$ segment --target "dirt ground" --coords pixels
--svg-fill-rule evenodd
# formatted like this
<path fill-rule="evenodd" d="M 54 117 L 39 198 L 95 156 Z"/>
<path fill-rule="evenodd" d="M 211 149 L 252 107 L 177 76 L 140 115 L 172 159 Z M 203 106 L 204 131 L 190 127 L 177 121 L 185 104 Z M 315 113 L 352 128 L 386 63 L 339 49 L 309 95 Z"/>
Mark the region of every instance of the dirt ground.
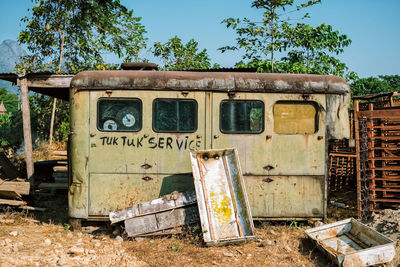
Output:
<path fill-rule="evenodd" d="M 311 266 L 334 266 L 306 237 L 304 230 L 312 227 L 306 222 L 255 222 L 256 240 L 248 243 L 221 247 L 206 247 L 201 243 L 201 238 L 193 228 L 184 231 L 179 234 L 146 238 L 126 239 L 122 229 L 104 224 L 90 225 L 83 227 L 82 231 L 71 231 L 67 218 L 67 203 L 64 195 L 55 198 L 39 199 L 31 200 L 35 205 L 48 208 L 47 212 L 39 212 L 29 213 L 4 209 L 0 214 L 0 266 L 160 266 Z M 328 222 L 356 216 L 354 191 L 342 194 L 331 196 L 331 200 L 347 204 L 343 209 L 330 205 L 328 211 Z"/>

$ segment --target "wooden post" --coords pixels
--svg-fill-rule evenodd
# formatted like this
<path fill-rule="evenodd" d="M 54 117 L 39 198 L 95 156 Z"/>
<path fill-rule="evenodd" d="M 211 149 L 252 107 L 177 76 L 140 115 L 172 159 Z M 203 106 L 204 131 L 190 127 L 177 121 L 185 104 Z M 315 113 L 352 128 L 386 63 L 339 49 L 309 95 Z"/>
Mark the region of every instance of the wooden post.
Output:
<path fill-rule="evenodd" d="M 354 100 L 354 124 L 356 147 L 356 171 L 357 191 L 357 205 L 358 219 L 360 220 L 362 219 L 362 215 L 361 194 L 361 175 L 360 170 L 361 172 L 360 155 L 360 146 L 359 127 L 359 123 L 358 119 L 359 113 L 359 104 L 358 100 Z"/>
<path fill-rule="evenodd" d="M 32 178 L 34 172 L 32 156 L 32 144 L 31 127 L 30 112 L 30 108 L 28 94 L 28 86 L 26 77 L 22 77 L 19 81 L 20 81 L 21 97 L 21 107 L 23 123 L 23 132 L 25 148 L 25 157 L 27 173 L 27 178 L 30 179 Z"/>
<path fill-rule="evenodd" d="M 54 125 L 55 115 L 57 100 L 57 98 L 54 98 L 53 101 L 53 105 L 51 117 L 50 129 L 49 138 L 50 142 L 49 140 L 49 148 L 52 149 L 53 133 Z"/>

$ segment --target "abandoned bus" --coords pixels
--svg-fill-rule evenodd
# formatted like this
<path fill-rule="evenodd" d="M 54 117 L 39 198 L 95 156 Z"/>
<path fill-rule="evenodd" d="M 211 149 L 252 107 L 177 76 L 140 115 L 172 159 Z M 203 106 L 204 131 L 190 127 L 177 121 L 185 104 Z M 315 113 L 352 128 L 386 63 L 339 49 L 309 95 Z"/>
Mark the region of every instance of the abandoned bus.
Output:
<path fill-rule="evenodd" d="M 72 79 L 70 91 L 71 118 L 70 151 L 71 168 L 69 192 L 69 216 L 77 220 L 107 220 L 110 211 L 123 208 L 154 199 L 174 191 L 183 192 L 194 188 L 189 150 L 237 148 L 253 217 L 257 219 L 323 219 L 326 215 L 327 181 L 327 146 L 329 138 L 340 139 L 349 137 L 348 105 L 349 101 L 349 86 L 343 79 L 333 76 L 226 72 L 198 72 L 142 70 L 118 70 L 114 71 L 87 71 L 79 73 Z"/>

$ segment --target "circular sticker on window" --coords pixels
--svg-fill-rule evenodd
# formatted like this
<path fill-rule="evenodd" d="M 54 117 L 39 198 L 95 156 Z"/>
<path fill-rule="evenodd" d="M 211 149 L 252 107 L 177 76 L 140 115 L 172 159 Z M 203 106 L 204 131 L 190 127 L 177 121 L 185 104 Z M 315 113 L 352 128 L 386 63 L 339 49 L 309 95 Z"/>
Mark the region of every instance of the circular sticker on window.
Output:
<path fill-rule="evenodd" d="M 134 126 L 135 122 L 135 118 L 132 114 L 128 113 L 129 114 L 125 114 L 122 119 L 122 122 L 125 127 L 130 127 Z"/>
<path fill-rule="evenodd" d="M 113 131 L 117 130 L 117 124 L 114 120 L 108 119 L 110 120 L 106 120 L 103 125 L 103 128 L 104 130 Z"/>

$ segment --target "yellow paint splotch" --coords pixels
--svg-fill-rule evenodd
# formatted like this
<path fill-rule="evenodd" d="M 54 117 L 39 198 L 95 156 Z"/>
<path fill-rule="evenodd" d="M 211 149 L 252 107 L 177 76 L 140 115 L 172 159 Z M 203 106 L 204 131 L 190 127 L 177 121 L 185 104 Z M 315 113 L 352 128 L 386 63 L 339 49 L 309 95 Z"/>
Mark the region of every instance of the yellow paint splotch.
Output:
<path fill-rule="evenodd" d="M 222 200 L 218 201 L 218 198 L 215 193 L 210 193 L 211 201 L 210 200 L 211 206 L 212 212 L 213 212 L 218 222 L 223 223 L 228 223 L 230 219 L 232 214 L 232 210 L 230 206 L 231 200 L 228 196 L 224 195 L 223 194 Z"/>

